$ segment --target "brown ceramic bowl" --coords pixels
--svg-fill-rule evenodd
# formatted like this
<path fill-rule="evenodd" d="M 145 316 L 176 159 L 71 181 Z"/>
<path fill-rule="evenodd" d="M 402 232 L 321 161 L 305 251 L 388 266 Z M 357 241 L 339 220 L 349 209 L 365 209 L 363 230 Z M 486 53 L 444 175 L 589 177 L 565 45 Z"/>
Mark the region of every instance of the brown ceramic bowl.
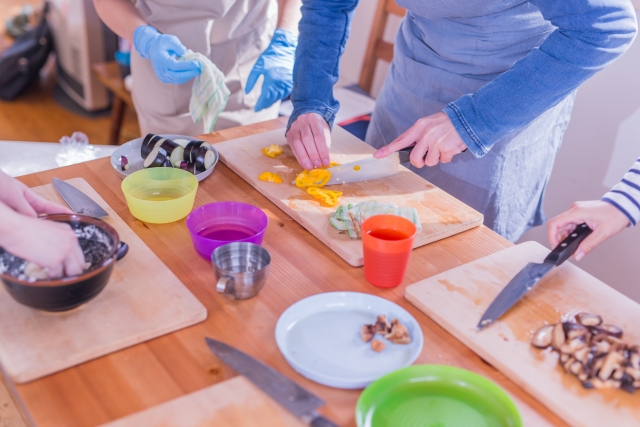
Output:
<path fill-rule="evenodd" d="M 0 248 L 0 271 L 4 270 L 0 277 L 9 294 L 19 303 L 36 309 L 55 312 L 71 310 L 87 302 L 97 296 L 104 288 L 108 282 L 117 259 L 125 255 L 120 248 L 120 241 L 117 232 L 109 225 L 99 219 L 87 216 L 72 214 L 55 214 L 42 216 L 40 220 L 49 220 L 67 223 L 73 228 L 77 235 L 87 261 L 93 264 L 83 274 L 54 280 L 44 280 L 30 281 L 24 276 L 23 272 L 26 261 L 12 255 Z"/>

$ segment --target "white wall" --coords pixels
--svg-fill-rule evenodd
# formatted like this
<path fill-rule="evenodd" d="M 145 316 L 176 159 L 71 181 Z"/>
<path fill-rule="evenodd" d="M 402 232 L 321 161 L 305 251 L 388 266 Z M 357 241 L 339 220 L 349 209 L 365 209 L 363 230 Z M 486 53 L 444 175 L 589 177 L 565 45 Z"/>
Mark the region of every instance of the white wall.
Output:
<path fill-rule="evenodd" d="M 548 216 L 552 217 L 566 210 L 574 201 L 598 199 L 619 179 L 640 154 L 640 40 L 638 40 L 624 56 L 584 85 L 578 92 L 571 123 L 568 129 L 549 184 L 545 201 L 545 209 Z M 629 229 L 599 246 L 595 251 L 579 263 L 580 267 L 634 299 L 640 302 L 640 229 Z M 352 31 L 341 65 L 340 85 L 356 83 L 359 77 L 377 1 L 361 1 L 355 15 Z M 521 241 L 535 240 L 548 246 L 546 235 L 546 225 L 528 232 Z M 379 62 L 371 95 L 376 96 L 389 66 Z M 386 30 L 385 39 L 392 42 L 399 22 L 394 16 Z M 640 10 L 640 0 L 633 0 L 635 7 Z"/>

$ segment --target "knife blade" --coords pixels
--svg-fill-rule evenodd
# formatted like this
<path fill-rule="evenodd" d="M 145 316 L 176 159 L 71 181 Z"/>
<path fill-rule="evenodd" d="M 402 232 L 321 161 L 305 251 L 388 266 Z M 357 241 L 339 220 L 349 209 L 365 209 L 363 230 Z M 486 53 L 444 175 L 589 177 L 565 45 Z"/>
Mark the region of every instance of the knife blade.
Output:
<path fill-rule="evenodd" d="M 89 197 L 73 186 L 62 180 L 55 178 L 52 181 L 54 187 L 60 195 L 73 211 L 77 214 L 91 216 L 97 218 L 101 218 L 108 215 L 108 213 Z"/>
<path fill-rule="evenodd" d="M 324 185 L 332 185 L 372 180 L 394 175 L 399 173 L 400 162 L 398 153 L 397 152 L 380 159 L 372 157 L 332 167 L 327 169 L 331 174 L 331 179 Z"/>
<path fill-rule="evenodd" d="M 239 350 L 219 341 L 207 337 L 205 340 L 210 350 L 225 363 L 242 375 L 292 413 L 313 427 L 336 427 L 338 426 L 314 411 L 317 407 L 323 406 L 325 402 L 272 368 Z"/>
<path fill-rule="evenodd" d="M 478 323 L 476 330 L 480 331 L 490 325 L 507 311 L 544 277 L 554 266 L 559 266 L 572 255 L 573 255 L 582 241 L 593 232 L 585 223 L 581 224 L 550 253 L 541 264 L 535 263 L 528 263 L 502 290 L 489 306 Z"/>
<path fill-rule="evenodd" d="M 53 177 L 52 182 L 54 187 L 63 199 L 76 214 L 90 216 L 96 218 L 101 218 L 109 215 L 108 213 L 89 197 L 75 187 L 62 180 Z M 119 241 L 117 260 L 121 259 L 128 253 L 129 247 L 127 243 Z"/>

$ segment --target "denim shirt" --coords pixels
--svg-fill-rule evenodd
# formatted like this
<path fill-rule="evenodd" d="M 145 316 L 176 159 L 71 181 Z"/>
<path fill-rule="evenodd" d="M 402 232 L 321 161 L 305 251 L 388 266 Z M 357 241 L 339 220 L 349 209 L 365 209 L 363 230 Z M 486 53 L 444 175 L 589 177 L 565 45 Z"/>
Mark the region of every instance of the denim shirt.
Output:
<path fill-rule="evenodd" d="M 497 13 L 524 4 L 540 13 L 542 24 L 549 26 L 540 45 L 531 49 L 504 71 L 495 75 L 477 76 L 491 80 L 475 92 L 464 95 L 445 106 L 444 111 L 471 152 L 477 157 L 482 157 L 503 137 L 522 128 L 575 91 L 580 85 L 623 53 L 635 38 L 637 26 L 634 8 L 628 0 L 505 0 L 485 2 L 487 9 L 482 11 L 477 1 L 476 8 L 487 14 Z M 303 16 L 299 26 L 300 34 L 294 69 L 294 86 L 292 94 L 294 109 L 289 121 L 289 126 L 299 115 L 312 112 L 321 115 L 331 126 L 340 105 L 332 95 L 332 89 L 338 78 L 339 62 L 349 35 L 352 17 L 359 0 L 303 0 L 302 12 Z M 408 12 L 407 17 L 424 18 L 429 0 L 424 0 L 424 13 L 419 6 Z M 469 8 L 469 0 L 460 0 L 461 11 Z M 426 18 L 456 20 L 457 18 L 427 16 Z M 514 27 L 506 31 L 517 31 L 519 23 L 514 23 Z M 421 4 L 421 0 L 412 0 L 408 3 Z M 402 5 L 409 0 L 399 0 Z"/>

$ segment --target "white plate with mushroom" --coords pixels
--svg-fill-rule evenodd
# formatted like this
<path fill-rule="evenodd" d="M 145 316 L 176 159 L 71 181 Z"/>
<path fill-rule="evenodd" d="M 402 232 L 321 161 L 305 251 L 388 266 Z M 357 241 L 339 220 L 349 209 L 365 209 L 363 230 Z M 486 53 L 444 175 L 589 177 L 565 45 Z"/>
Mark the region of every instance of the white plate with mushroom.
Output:
<path fill-rule="evenodd" d="M 154 135 L 149 135 L 129 141 L 119 147 L 111 154 L 111 165 L 122 179 L 134 172 L 141 170 L 146 167 L 178 167 L 193 173 L 200 182 L 211 174 L 220 158 L 217 151 L 207 143 L 196 138 L 182 135 L 170 134 L 164 134 Z"/>
<path fill-rule="evenodd" d="M 423 335 L 419 325 L 413 316 L 396 304 L 382 298 L 364 293 L 344 292 L 334 292 L 316 295 L 302 300 L 289 307 L 278 320 L 275 333 L 277 345 L 287 361 L 296 371 L 307 378 L 324 385 L 345 389 L 357 389 L 364 388 L 373 381 L 388 373 L 413 364 L 423 348 Z M 386 322 L 379 322 L 381 315 L 386 317 Z"/>

